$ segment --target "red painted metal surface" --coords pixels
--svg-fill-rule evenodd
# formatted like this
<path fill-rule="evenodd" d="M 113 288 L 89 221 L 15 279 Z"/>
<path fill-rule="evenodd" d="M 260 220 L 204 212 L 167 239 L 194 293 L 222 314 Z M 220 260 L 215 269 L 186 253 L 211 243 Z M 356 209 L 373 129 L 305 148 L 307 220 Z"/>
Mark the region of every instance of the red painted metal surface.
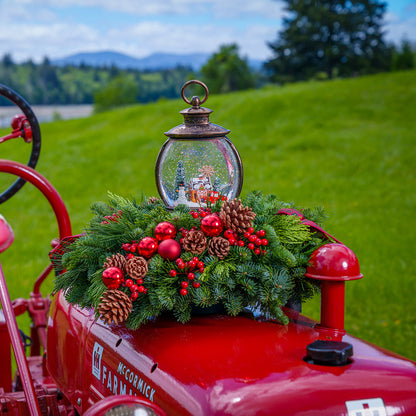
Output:
<path fill-rule="evenodd" d="M 72 234 L 70 221 L 68 213 L 64 203 L 61 197 L 49 181 L 33 169 L 27 166 L 17 162 L 6 160 L 0 160 L 0 172 L 9 173 L 20 177 L 36 186 L 45 196 L 51 205 L 56 217 L 58 223 L 59 235 L 61 239 Z"/>
<path fill-rule="evenodd" d="M 346 403 L 354 400 L 382 398 L 388 415 L 416 415 L 416 363 L 412 362 L 346 334 L 341 334 L 338 338 L 353 345 L 354 353 L 351 363 L 345 366 L 335 367 L 316 365 L 304 361 L 307 345 L 318 339 L 325 339 L 332 333 L 323 331 L 317 324 L 293 311 L 289 311 L 291 322 L 286 326 L 270 321 L 256 319 L 250 314 L 233 317 L 218 315 L 193 317 L 189 323 L 183 325 L 168 317 L 147 324 L 135 331 L 128 330 L 122 325 L 116 326 L 95 322 L 93 311 L 70 306 L 60 293 L 53 299 L 48 327 L 48 367 L 59 388 L 67 394 L 81 413 L 104 397 L 115 394 L 130 394 L 145 398 L 158 405 L 169 415 L 324 415 L 348 415 Z"/>
<path fill-rule="evenodd" d="M 0 253 L 6 250 L 12 243 L 14 239 L 14 235 L 13 231 L 11 227 L 7 222 L 4 217 L 0 214 Z"/>
<path fill-rule="evenodd" d="M 0 358 L 1 356 L 0 365 L 0 385 L 6 392 L 10 392 L 12 388 L 12 377 L 11 356 L 10 339 L 3 310 L 0 310 Z"/>
<path fill-rule="evenodd" d="M 32 141 L 32 130 L 29 122 L 24 114 L 16 115 L 12 118 L 11 126 L 13 129 L 12 133 L 8 135 L 4 136 L 0 138 L 0 144 L 8 140 L 20 137 L 23 137 L 26 142 L 29 143 Z"/>
<path fill-rule="evenodd" d="M 33 416 L 41 415 L 39 404 L 33 381 L 20 337 L 15 315 L 8 291 L 5 279 L 0 264 L 0 299 L 4 312 L 4 316 L 8 331 L 10 342 L 12 345 L 21 382 L 29 412 Z M 18 176 L 28 181 L 37 187 L 45 196 L 53 208 L 58 224 L 60 239 L 71 234 L 71 226 L 69 216 L 65 206 L 61 198 L 53 186 L 41 175 L 28 166 L 12 161 L 4 160 L 0 160 L 0 172 L 10 173 Z M 39 329 L 38 334 L 41 342 L 45 345 L 46 341 L 45 327 L 46 321 L 46 316 L 49 304 L 48 299 L 43 299 L 40 293 L 33 293 L 30 300 L 27 305 L 29 311 L 34 320 L 35 327 Z M 41 282 L 45 277 L 45 272 L 41 276 Z M 6 383 L 9 390 L 11 383 Z"/>
<path fill-rule="evenodd" d="M 16 360 L 16 363 L 22 378 L 23 386 L 29 410 L 32 416 L 40 416 L 41 414 L 34 387 L 26 359 L 24 350 L 22 345 L 18 328 L 12 305 L 8 291 L 2 268 L 0 263 L 0 299 L 6 319 L 6 323 L 9 331 L 10 341 L 12 345 Z"/>

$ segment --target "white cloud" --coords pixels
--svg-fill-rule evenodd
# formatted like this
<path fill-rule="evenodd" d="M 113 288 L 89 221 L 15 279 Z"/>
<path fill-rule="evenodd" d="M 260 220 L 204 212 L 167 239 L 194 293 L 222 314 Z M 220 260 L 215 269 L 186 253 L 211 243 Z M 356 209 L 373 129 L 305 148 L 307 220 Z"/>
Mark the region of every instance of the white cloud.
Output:
<path fill-rule="evenodd" d="M 113 41 L 118 39 L 120 45 L 124 42 L 123 52 L 138 56 L 145 56 L 156 51 L 184 53 L 191 52 L 206 52 L 211 53 L 217 50 L 221 44 L 236 43 L 240 45 L 242 54 L 255 58 L 262 59 L 267 53 L 267 47 L 265 41 L 274 37 L 276 31 L 266 26 L 255 25 L 242 29 L 229 26 L 220 26 L 213 24 L 197 25 L 192 23 L 187 25 L 166 24 L 159 22 L 144 22 L 133 26 L 111 30 L 108 35 Z"/>
<path fill-rule="evenodd" d="M 385 19 L 386 23 L 385 29 L 386 31 L 386 39 L 395 43 L 398 44 L 404 39 L 406 39 L 415 42 L 416 40 L 416 16 L 409 15 L 404 18 L 399 17 L 398 15 L 390 12 L 388 12 Z"/>

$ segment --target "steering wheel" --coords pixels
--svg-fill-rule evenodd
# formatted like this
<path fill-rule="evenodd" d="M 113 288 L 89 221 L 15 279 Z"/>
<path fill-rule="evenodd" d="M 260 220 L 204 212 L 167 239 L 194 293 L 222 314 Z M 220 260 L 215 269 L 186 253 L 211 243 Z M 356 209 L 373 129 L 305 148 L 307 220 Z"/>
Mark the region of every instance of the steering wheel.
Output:
<path fill-rule="evenodd" d="M 32 149 L 30 157 L 26 165 L 34 169 L 39 158 L 41 145 L 41 135 L 38 121 L 33 111 L 27 101 L 16 92 L 10 88 L 0 83 L 0 95 L 6 98 L 18 107 L 24 114 L 14 116 L 11 123 L 13 130 L 11 134 L 0 138 L 0 143 L 13 138 L 22 137 L 26 143 L 32 143 Z M 26 182 L 23 178 L 19 178 L 6 190 L 0 194 L 0 204 L 4 202 L 15 194 Z"/>

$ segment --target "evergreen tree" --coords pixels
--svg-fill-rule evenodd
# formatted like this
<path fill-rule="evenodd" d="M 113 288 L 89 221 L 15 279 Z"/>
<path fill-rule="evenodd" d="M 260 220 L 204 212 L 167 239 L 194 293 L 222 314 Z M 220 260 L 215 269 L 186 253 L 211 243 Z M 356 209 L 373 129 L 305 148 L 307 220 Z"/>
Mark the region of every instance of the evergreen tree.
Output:
<path fill-rule="evenodd" d="M 175 180 L 175 194 L 174 199 L 177 199 L 179 191 L 179 187 L 185 185 L 185 180 L 186 182 L 185 176 L 185 172 L 182 161 L 178 161 L 177 166 L 177 168 Z"/>
<path fill-rule="evenodd" d="M 293 81 L 307 79 L 323 73 L 326 77 L 331 78 L 336 75 L 345 76 L 376 72 L 390 69 L 391 51 L 386 45 L 383 39 L 383 19 L 386 8 L 386 2 L 377 0 L 285 0 L 288 14 L 283 23 L 283 28 L 275 42 L 268 43 L 274 54 L 274 58 L 265 65 L 271 72 L 273 81 Z"/>
<path fill-rule="evenodd" d="M 393 59 L 393 70 L 404 70 L 411 69 L 415 67 L 415 52 L 412 47 L 411 43 L 407 40 L 402 40 L 400 51 L 395 51 Z"/>
<path fill-rule="evenodd" d="M 235 44 L 221 46 L 219 52 L 213 54 L 206 64 L 201 68 L 201 72 L 203 80 L 209 87 L 211 92 L 216 93 L 223 93 L 252 88 L 255 86 L 255 77 L 248 65 L 247 60 L 240 57 L 238 53 L 238 46 Z"/>

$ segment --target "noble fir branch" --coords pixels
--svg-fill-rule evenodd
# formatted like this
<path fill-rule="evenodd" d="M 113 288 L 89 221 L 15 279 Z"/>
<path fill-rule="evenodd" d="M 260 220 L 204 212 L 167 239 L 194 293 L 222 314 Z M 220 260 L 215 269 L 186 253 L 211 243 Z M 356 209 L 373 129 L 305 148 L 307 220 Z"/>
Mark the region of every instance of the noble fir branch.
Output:
<path fill-rule="evenodd" d="M 223 282 L 217 282 L 213 284 L 212 284 L 209 290 L 207 295 L 207 299 L 209 299 L 211 293 L 211 298 L 215 301 L 220 302 L 224 299 L 229 289 L 226 285 L 223 284 Z"/>
<path fill-rule="evenodd" d="M 303 215 L 308 219 L 314 222 L 319 225 L 322 225 L 323 222 L 328 219 L 328 217 L 323 207 L 319 206 L 317 207 L 311 208 L 307 208 L 303 209 Z"/>
<path fill-rule="evenodd" d="M 86 273 L 88 269 L 84 268 L 73 268 L 75 269 L 70 269 L 64 273 L 61 274 L 55 277 L 54 284 L 54 288 L 53 292 L 55 293 L 61 290 L 65 290 L 64 291 L 72 286 L 74 281 L 78 276 L 79 274 Z"/>
<path fill-rule="evenodd" d="M 238 293 L 234 292 L 228 292 L 223 301 L 224 306 L 228 314 L 232 316 L 237 316 L 244 308 L 244 300 L 242 295 Z"/>
<path fill-rule="evenodd" d="M 176 300 L 174 310 L 173 308 L 173 313 L 179 322 L 184 323 L 190 320 L 191 319 L 191 315 L 192 307 L 191 297 L 187 297 L 181 296 L 174 299 Z"/>
<path fill-rule="evenodd" d="M 250 250 L 246 247 L 232 246 L 229 253 L 227 257 L 227 261 L 231 263 L 243 263 L 250 262 L 252 259 L 253 255 L 251 250 Z"/>
<path fill-rule="evenodd" d="M 95 217 L 99 218 L 103 218 L 107 215 L 112 215 L 113 213 L 113 209 L 107 204 L 101 201 L 99 201 L 92 204 L 90 209 L 95 215 Z"/>
<path fill-rule="evenodd" d="M 220 296 L 217 295 L 213 293 L 213 292 L 208 285 L 201 285 L 195 293 L 194 296 L 194 301 L 197 306 L 203 307 L 207 307 L 217 302 L 216 301 L 216 300 L 220 300 Z"/>
<path fill-rule="evenodd" d="M 86 302 L 88 302 L 88 306 L 96 305 L 100 302 L 100 298 L 105 290 L 107 289 L 103 282 L 101 277 L 102 275 L 102 270 L 101 268 L 96 271 L 89 276 L 90 284 L 86 296 Z"/>
<path fill-rule="evenodd" d="M 246 276 L 242 277 L 242 278 L 238 279 L 238 283 L 244 293 L 251 299 L 255 299 L 258 289 L 258 284 L 255 280 L 250 278 Z"/>
<path fill-rule="evenodd" d="M 71 274 L 73 279 L 70 286 L 65 290 L 64 295 L 66 299 L 69 303 L 77 304 L 85 306 L 88 302 L 87 292 L 89 288 L 90 282 L 86 279 L 84 274 Z"/>
<path fill-rule="evenodd" d="M 298 264 L 296 258 L 291 251 L 282 245 L 279 245 L 270 250 L 270 254 L 269 261 L 273 264 L 280 264 L 284 265 L 288 267 L 294 267 Z"/>

